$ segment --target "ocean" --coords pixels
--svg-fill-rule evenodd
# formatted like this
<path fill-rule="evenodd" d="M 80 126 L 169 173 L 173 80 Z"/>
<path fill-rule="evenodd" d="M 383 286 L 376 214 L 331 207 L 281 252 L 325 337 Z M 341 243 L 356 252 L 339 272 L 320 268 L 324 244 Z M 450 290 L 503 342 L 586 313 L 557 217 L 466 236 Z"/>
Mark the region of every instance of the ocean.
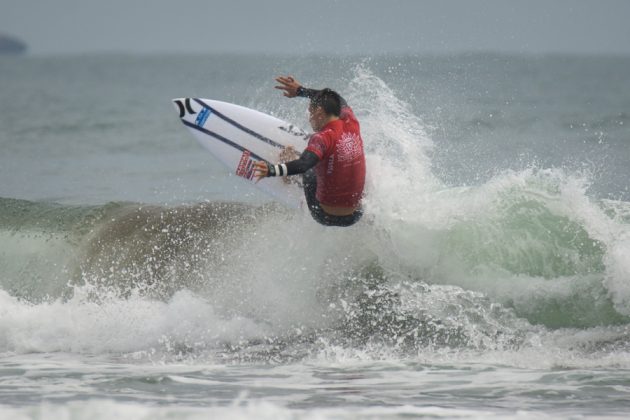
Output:
<path fill-rule="evenodd" d="M 630 402 L 630 57 L 600 56 L 479 54 L 384 56 L 147 55 L 32 56 L 0 58 L 0 364 L 0 418 L 15 419 L 225 419 L 580 418 L 627 418 Z M 220 166 L 183 127 L 170 100 L 177 97 L 206 97 L 248 106 L 308 128 L 305 100 L 284 98 L 274 87 L 274 76 L 291 73 L 308 87 L 332 87 L 345 97 L 361 122 L 367 162 L 365 216 L 359 224 L 346 229 L 321 227 L 303 212 L 286 209 Z"/>

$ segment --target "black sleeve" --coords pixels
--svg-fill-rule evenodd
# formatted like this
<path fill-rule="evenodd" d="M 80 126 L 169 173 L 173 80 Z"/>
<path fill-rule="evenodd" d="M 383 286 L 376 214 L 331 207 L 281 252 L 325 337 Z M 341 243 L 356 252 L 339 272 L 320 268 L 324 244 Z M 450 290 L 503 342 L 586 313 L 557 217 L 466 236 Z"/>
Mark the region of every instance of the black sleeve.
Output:
<path fill-rule="evenodd" d="M 310 151 L 306 150 L 301 154 L 299 159 L 292 161 L 286 163 L 287 171 L 287 175 L 291 175 L 300 174 L 305 172 L 315 166 L 319 162 L 319 157 L 314 153 Z"/>
<path fill-rule="evenodd" d="M 317 94 L 321 90 L 312 89 L 301 86 L 297 89 L 296 95 L 299 97 L 311 98 Z"/>
<path fill-rule="evenodd" d="M 319 90 L 307 88 L 301 86 L 297 91 L 297 96 L 302 97 L 309 98 L 309 99 L 313 97 L 313 96 L 322 90 Z M 340 102 L 341 108 L 348 106 L 347 102 L 344 98 L 340 96 Z"/>

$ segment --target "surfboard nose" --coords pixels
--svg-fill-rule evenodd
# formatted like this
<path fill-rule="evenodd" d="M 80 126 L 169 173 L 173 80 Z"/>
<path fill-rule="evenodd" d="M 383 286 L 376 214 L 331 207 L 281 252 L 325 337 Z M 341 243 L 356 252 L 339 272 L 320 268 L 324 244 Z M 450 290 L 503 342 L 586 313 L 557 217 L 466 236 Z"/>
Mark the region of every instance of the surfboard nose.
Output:
<path fill-rule="evenodd" d="M 180 118 L 183 118 L 187 114 L 193 115 L 198 113 L 193 109 L 192 101 L 197 101 L 193 98 L 176 98 L 172 100 L 172 101 L 176 109 L 179 113 Z"/>
<path fill-rule="evenodd" d="M 175 108 L 178 112 L 179 113 L 179 117 L 182 118 L 184 117 L 186 112 L 185 105 L 184 105 L 187 98 L 174 98 L 176 99 L 172 99 L 173 104 Z"/>

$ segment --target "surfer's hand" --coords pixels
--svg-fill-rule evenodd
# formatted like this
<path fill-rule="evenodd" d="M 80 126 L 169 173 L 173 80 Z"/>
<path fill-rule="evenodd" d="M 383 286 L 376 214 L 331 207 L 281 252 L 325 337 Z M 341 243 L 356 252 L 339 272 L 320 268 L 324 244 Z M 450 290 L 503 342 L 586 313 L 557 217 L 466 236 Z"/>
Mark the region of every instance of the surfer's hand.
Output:
<path fill-rule="evenodd" d="M 263 161 L 258 161 L 254 162 L 254 176 L 256 179 L 256 183 L 260 181 L 260 179 L 261 179 L 268 176 L 269 169 L 267 163 Z"/>
<path fill-rule="evenodd" d="M 275 79 L 280 85 L 274 87 L 277 89 L 284 90 L 284 97 L 292 98 L 297 96 L 297 91 L 301 86 L 301 84 L 291 76 L 280 76 Z"/>

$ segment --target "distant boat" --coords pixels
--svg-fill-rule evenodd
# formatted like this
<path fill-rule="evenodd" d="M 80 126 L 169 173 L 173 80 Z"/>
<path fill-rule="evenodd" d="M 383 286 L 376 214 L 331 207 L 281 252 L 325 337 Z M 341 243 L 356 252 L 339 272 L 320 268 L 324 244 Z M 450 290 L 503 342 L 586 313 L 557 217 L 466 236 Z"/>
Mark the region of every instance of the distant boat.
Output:
<path fill-rule="evenodd" d="M 27 45 L 22 41 L 13 37 L 6 35 L 0 34 L 0 55 L 19 55 L 25 53 L 27 49 Z"/>

